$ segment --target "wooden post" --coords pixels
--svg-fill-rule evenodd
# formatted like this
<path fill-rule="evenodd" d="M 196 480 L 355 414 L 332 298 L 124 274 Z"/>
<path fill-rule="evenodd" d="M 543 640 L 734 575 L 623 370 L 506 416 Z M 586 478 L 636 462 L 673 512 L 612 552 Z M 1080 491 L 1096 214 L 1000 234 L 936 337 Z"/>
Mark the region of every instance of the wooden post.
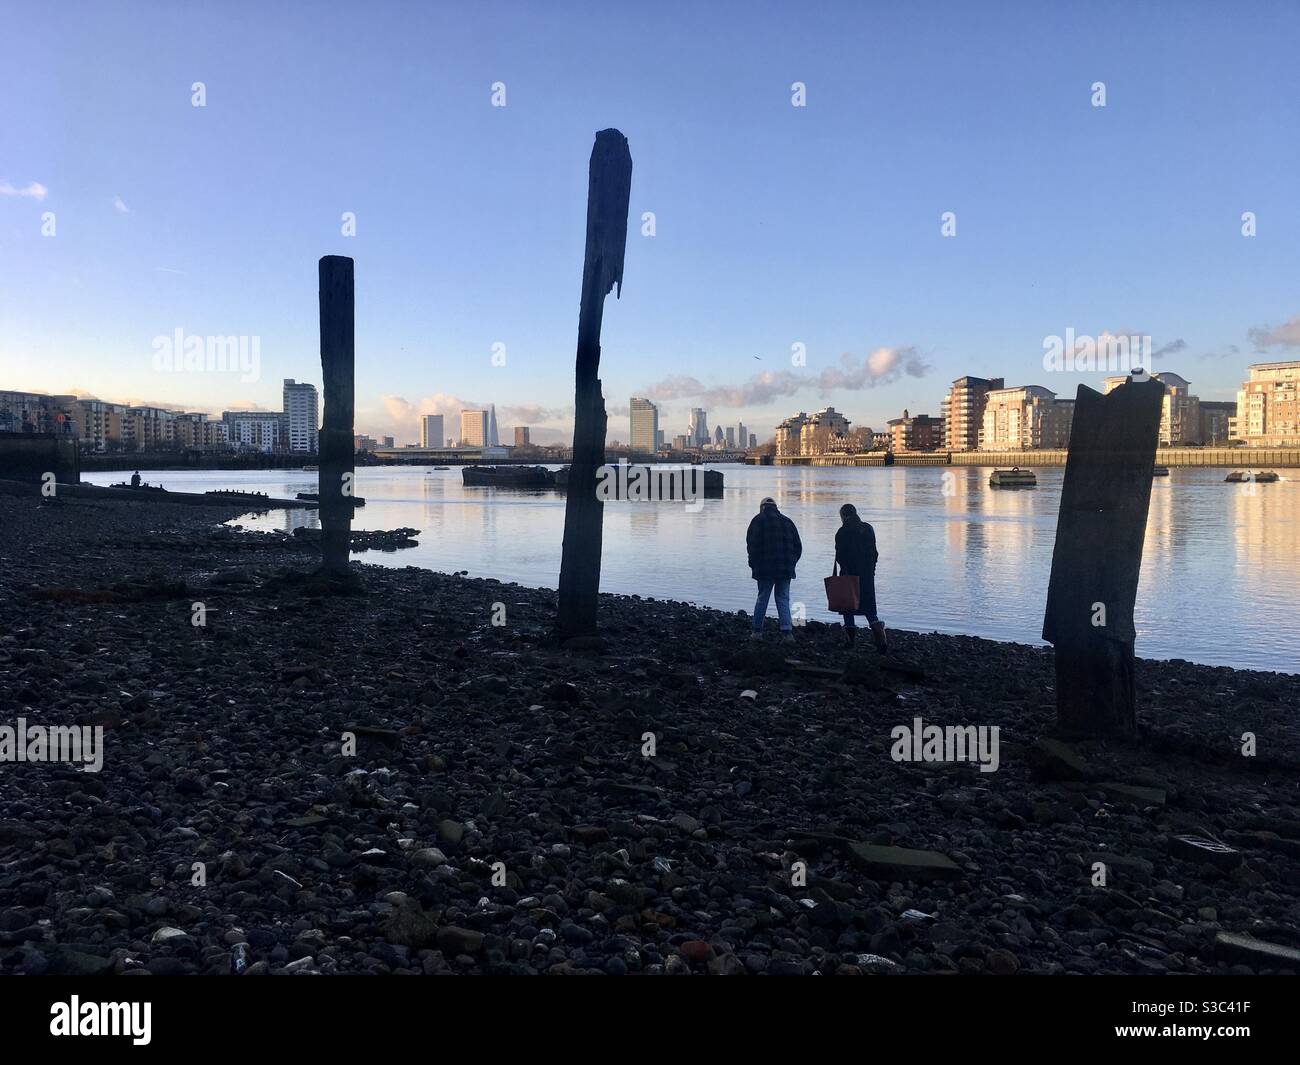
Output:
<path fill-rule="evenodd" d="M 1164 386 L 1136 370 L 1132 379 L 1105 395 L 1079 385 L 1062 490 L 1042 638 L 1055 645 L 1058 727 L 1070 735 L 1132 734 L 1137 730 L 1134 672 L 1134 610 L 1145 534 Z"/>
<path fill-rule="evenodd" d="M 354 262 L 350 257 L 324 256 L 319 261 L 319 326 L 324 395 L 324 413 L 319 445 L 318 499 L 322 528 L 322 568 L 327 576 L 338 577 L 348 574 L 354 470 Z"/>
<path fill-rule="evenodd" d="M 558 624 L 560 639 L 595 633 L 601 557 L 603 504 L 596 496 L 597 468 L 604 463 L 606 415 L 598 373 L 604 298 L 616 284 L 621 295 L 632 163 L 626 138 L 615 128 L 598 132 L 590 159 L 586 241 L 576 359 L 575 413 L 573 452 L 568 484 L 558 603 Z"/>

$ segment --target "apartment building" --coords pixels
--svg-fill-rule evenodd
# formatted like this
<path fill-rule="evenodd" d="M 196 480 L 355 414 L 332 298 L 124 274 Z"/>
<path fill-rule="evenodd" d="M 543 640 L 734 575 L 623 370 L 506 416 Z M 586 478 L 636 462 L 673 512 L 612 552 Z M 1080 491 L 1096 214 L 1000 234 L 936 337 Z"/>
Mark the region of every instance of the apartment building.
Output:
<path fill-rule="evenodd" d="M 955 452 L 975 451 L 979 449 L 979 439 L 988 392 L 1003 389 L 1005 385 L 1003 378 L 987 379 L 971 376 L 964 376 L 953 381 L 943 403 L 941 415 L 943 419 L 943 450 Z"/>
<path fill-rule="evenodd" d="M 1166 387 L 1163 398 L 1158 442 L 1160 446 L 1182 446 L 1202 442 L 1202 430 L 1199 398 L 1190 394 L 1190 382 L 1173 372 L 1153 373 L 1152 378 L 1160 381 Z M 1103 392 L 1107 394 L 1130 379 L 1126 375 L 1106 377 L 1103 381 Z"/>
<path fill-rule="evenodd" d="M 632 397 L 630 401 L 630 445 L 633 450 L 645 454 L 655 453 L 659 432 L 658 409 L 650 400 L 639 397 Z"/>
<path fill-rule="evenodd" d="M 1249 377 L 1237 394 L 1234 439 L 1240 439 L 1250 446 L 1300 446 L 1300 361 L 1254 364 L 1249 367 Z"/>
<path fill-rule="evenodd" d="M 286 419 L 289 450 L 297 452 L 317 452 L 319 439 L 319 399 L 316 387 L 308 382 L 299 383 L 292 379 L 283 379 L 282 408 Z"/>
<path fill-rule="evenodd" d="M 938 450 L 942 446 L 944 430 L 943 419 L 924 414 L 912 416 L 906 408 L 901 418 L 888 420 L 888 449 L 895 453 L 926 452 Z"/>
<path fill-rule="evenodd" d="M 489 434 L 489 414 L 487 410 L 462 410 L 460 414 L 460 445 L 481 447 L 488 446 Z"/>
<path fill-rule="evenodd" d="M 993 451 L 1067 447 L 1073 418 L 1073 401 L 1056 399 L 1055 393 L 1042 386 L 1031 385 L 988 390 L 979 438 L 980 450 Z"/>

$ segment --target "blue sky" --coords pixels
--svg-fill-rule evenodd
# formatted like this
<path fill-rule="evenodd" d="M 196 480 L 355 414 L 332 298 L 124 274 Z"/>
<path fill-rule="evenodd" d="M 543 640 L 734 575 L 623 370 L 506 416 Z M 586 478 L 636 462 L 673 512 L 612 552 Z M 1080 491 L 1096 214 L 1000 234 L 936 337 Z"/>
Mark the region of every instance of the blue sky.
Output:
<path fill-rule="evenodd" d="M 1045 336 L 1134 332 L 1171 351 L 1155 367 L 1182 373 L 1204 399 L 1231 399 L 1248 362 L 1300 357 L 1300 61 L 1300 4 L 1277 3 L 902 4 L 224 4 L 29 4 L 8 9 L 0 44 L 0 386 L 214 410 L 246 404 L 278 409 L 282 377 L 319 381 L 315 260 L 327 253 L 356 258 L 358 430 L 415 439 L 417 413 L 495 402 L 503 425 L 565 426 L 570 416 L 588 159 L 594 132 L 614 125 L 628 136 L 634 164 L 624 295 L 606 306 L 602 369 L 612 437 L 625 437 L 628 396 L 660 396 L 668 433 L 684 432 L 688 407 L 709 406 L 711 423 L 743 420 L 765 435 L 783 415 L 832 403 L 857 423 L 879 427 L 904 409 L 934 413 L 950 379 L 968 372 L 1072 392 L 1084 376 L 1043 371 Z M 260 337 L 261 377 L 155 371 L 152 339 L 184 333 Z M 956 213 L 956 237 L 940 236 L 942 212 Z M 1256 213 L 1258 236 L 1241 236 L 1244 211 Z M 806 107 L 791 106 L 793 82 L 806 83 Z M 492 83 L 506 84 L 506 107 L 491 106 Z M 206 107 L 191 106 L 193 82 L 205 82 Z M 345 211 L 356 214 L 356 237 L 339 232 Z M 806 346 L 806 367 L 790 365 L 794 343 Z M 655 212 L 655 236 L 640 235 L 645 211 Z M 1096 81 L 1105 82 L 1106 107 L 1091 106 Z M 492 365 L 493 344 L 505 344 L 505 366 Z M 55 236 L 41 235 L 44 214 L 55 215 Z"/>

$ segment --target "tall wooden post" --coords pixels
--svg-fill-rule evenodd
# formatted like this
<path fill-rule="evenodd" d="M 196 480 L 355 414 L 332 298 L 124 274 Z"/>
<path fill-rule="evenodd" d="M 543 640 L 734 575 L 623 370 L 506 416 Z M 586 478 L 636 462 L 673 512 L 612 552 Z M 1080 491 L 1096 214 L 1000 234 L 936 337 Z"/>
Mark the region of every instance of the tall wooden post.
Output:
<path fill-rule="evenodd" d="M 575 413 L 573 452 L 568 484 L 558 602 L 558 626 L 561 639 L 595 632 L 602 542 L 603 503 L 596 496 L 597 468 L 604 463 L 606 415 L 598 373 L 604 298 L 616 284 L 621 296 L 632 163 L 626 138 L 615 128 L 598 132 L 590 159 L 586 241 L 576 359 Z"/>
<path fill-rule="evenodd" d="M 354 262 L 350 257 L 324 256 L 319 261 L 319 326 L 324 395 L 323 427 L 320 432 L 318 488 L 322 531 L 322 568 L 327 576 L 342 576 L 348 572 L 351 525 L 353 514 L 354 435 Z"/>
<path fill-rule="evenodd" d="M 1081 384 L 1078 389 L 1059 513 L 1042 637 L 1055 645 L 1058 727 L 1071 735 L 1133 734 L 1137 729 L 1134 675 L 1134 611 L 1145 535 L 1164 386 L 1136 370 L 1134 377 L 1105 396 Z"/>

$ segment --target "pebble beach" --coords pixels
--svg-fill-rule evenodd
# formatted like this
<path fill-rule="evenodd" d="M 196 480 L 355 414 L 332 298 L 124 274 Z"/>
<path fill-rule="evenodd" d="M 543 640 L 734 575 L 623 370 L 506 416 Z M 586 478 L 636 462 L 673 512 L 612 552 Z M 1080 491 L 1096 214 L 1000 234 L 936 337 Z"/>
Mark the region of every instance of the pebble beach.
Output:
<path fill-rule="evenodd" d="M 1300 932 L 1300 676 L 1140 659 L 1138 740 L 1066 742 L 1056 738 L 1052 650 L 967 637 L 892 630 L 886 657 L 865 640 L 846 650 L 839 626 L 808 622 L 790 643 L 751 640 L 745 616 L 632 596 L 602 596 L 600 637 L 556 643 L 554 591 L 419 569 L 354 564 L 356 594 L 330 594 L 310 575 L 319 553 L 311 538 L 232 530 L 236 508 L 0 496 L 0 720 L 103 728 L 102 770 L 57 763 L 0 763 L 0 972 L 80 974 L 293 973 L 804 974 L 1260 973 L 1295 971 Z M 998 729 L 997 771 L 964 762 L 897 760 L 892 730 L 917 722 Z M 398 552 L 414 529 L 359 545 Z"/>

